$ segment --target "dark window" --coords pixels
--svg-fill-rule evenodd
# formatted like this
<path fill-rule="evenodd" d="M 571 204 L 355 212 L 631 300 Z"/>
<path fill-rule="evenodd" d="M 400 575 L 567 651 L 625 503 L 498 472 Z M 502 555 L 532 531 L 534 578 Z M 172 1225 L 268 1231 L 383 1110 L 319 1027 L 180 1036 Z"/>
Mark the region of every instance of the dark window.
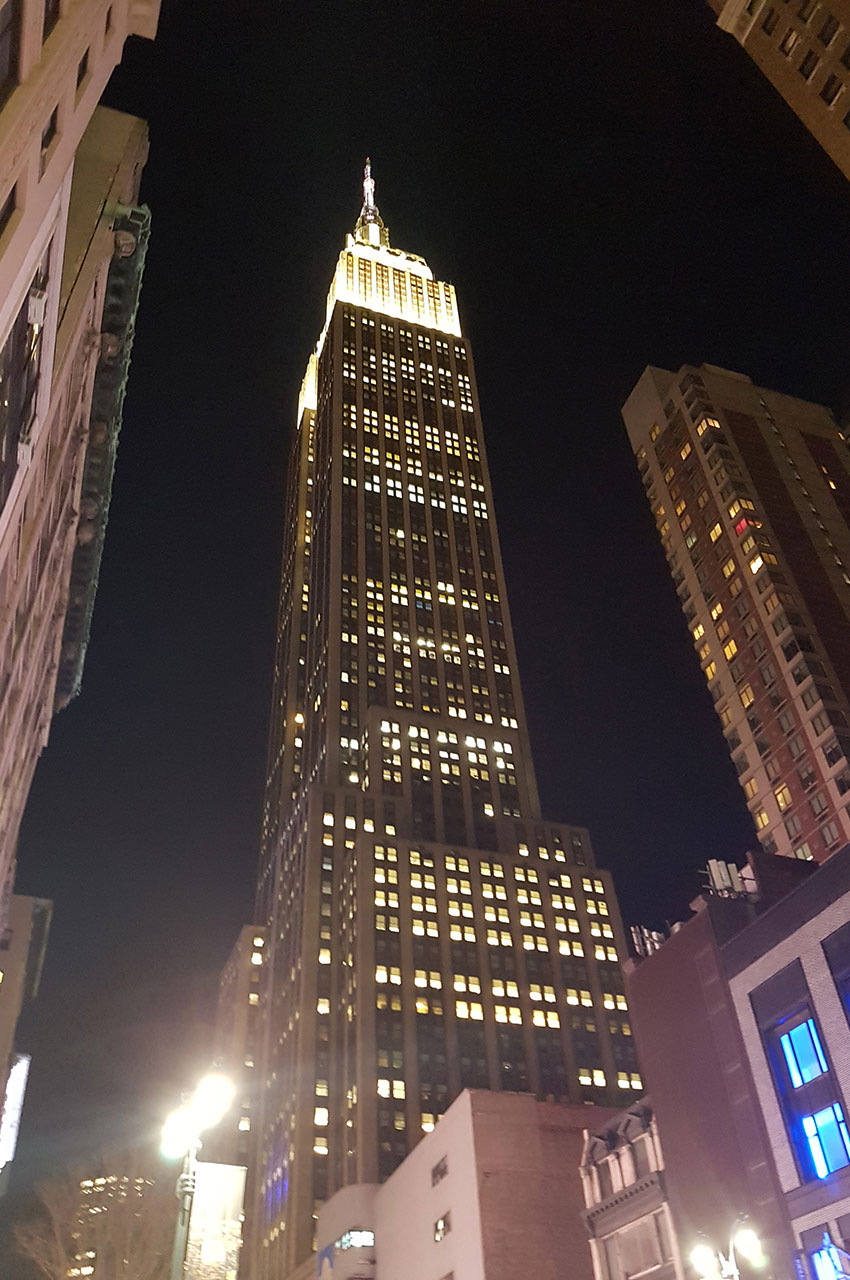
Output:
<path fill-rule="evenodd" d="M 798 10 L 798 16 L 804 21 L 808 21 L 815 9 L 816 0 L 801 0 Z"/>
<path fill-rule="evenodd" d="M 850 69 L 850 44 L 849 42 L 840 59 L 841 63 L 845 68 Z"/>
<path fill-rule="evenodd" d="M 639 1179 L 648 1175 L 651 1171 L 649 1147 L 649 1137 L 635 1140 L 632 1144 L 632 1151 L 634 1159 L 636 1177 Z"/>
<path fill-rule="evenodd" d="M 17 206 L 17 189 L 15 185 L 12 189 L 6 199 L 0 207 L 0 236 L 2 236 L 6 229 Z"/>
<path fill-rule="evenodd" d="M 58 22 L 60 14 L 60 0 L 44 0 L 43 41 L 46 41 Z"/>
<path fill-rule="evenodd" d="M 6 501 L 18 466 L 18 443 L 27 437 L 34 413 L 39 376 L 43 326 L 42 308 L 47 283 L 46 254 L 44 263 L 34 279 L 0 354 L 0 511 Z"/>
<path fill-rule="evenodd" d="M 19 45 L 21 21 L 21 0 L 3 0 L 0 4 L 0 104 L 7 97 L 17 82 Z"/>
<path fill-rule="evenodd" d="M 805 80 L 810 80 L 818 64 L 819 60 L 818 55 L 812 50 L 807 50 L 800 63 L 798 70 Z"/>
<path fill-rule="evenodd" d="M 762 28 L 767 35 L 772 35 L 776 28 L 778 23 L 778 14 L 774 8 L 769 8 L 762 23 Z"/>
<path fill-rule="evenodd" d="M 781 51 L 785 56 L 789 56 L 798 43 L 799 37 L 797 33 L 793 28 L 789 28 L 779 45 Z"/>
<path fill-rule="evenodd" d="M 447 1157 L 444 1157 L 432 1167 L 431 1174 L 431 1178 L 432 1186 L 437 1185 L 448 1173 Z"/>
<path fill-rule="evenodd" d="M 822 946 L 844 1009 L 845 1015 L 850 1023 L 850 922 L 840 927 L 823 942 Z"/>
<path fill-rule="evenodd" d="M 839 21 L 832 15 L 828 15 L 825 19 L 818 35 L 818 39 L 825 47 L 829 46 L 839 29 Z"/>
<path fill-rule="evenodd" d="M 597 1166 L 597 1174 L 599 1182 L 600 1196 L 603 1200 L 613 1194 L 613 1181 L 609 1159 L 603 1159 Z"/>
<path fill-rule="evenodd" d="M 77 88 L 80 87 L 88 72 L 89 58 L 89 50 L 87 49 L 83 55 L 78 65 L 77 71 L 76 82 Z"/>
<path fill-rule="evenodd" d="M 42 176 L 46 166 L 46 158 L 50 147 L 58 132 L 58 106 L 53 111 L 46 126 L 42 132 L 41 145 L 41 161 L 40 172 Z"/>
<path fill-rule="evenodd" d="M 806 790 L 817 783 L 817 777 L 811 764 L 806 759 L 798 768 L 798 774 L 802 785 Z"/>
<path fill-rule="evenodd" d="M 836 74 L 830 74 L 827 78 L 821 90 L 820 96 L 828 106 L 832 106 L 835 102 L 841 89 L 841 80 Z"/>

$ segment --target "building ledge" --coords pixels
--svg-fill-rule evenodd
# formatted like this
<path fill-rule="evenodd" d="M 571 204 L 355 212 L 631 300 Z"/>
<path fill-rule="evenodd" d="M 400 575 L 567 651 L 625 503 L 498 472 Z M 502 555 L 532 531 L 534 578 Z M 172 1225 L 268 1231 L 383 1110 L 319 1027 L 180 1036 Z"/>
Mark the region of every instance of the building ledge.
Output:
<path fill-rule="evenodd" d="M 667 1200 L 663 1171 L 655 1170 L 647 1175 L 584 1211 L 583 1215 L 588 1233 L 592 1238 L 606 1235 L 657 1208 Z"/>
<path fill-rule="evenodd" d="M 67 614 L 65 620 L 55 698 L 54 710 L 61 710 L 80 690 L 101 563 L 125 395 L 141 284 L 150 231 L 150 212 L 145 206 L 121 210 L 114 223 L 117 251 L 109 266 L 101 334 L 101 351 L 95 374 L 81 494 L 81 517 L 72 561 Z"/>
<path fill-rule="evenodd" d="M 824 1179 L 816 1179 L 785 1192 L 785 1200 L 789 1216 L 795 1220 L 809 1214 L 828 1210 L 838 1202 L 842 1202 L 850 1197 L 850 1165 L 834 1172 Z"/>

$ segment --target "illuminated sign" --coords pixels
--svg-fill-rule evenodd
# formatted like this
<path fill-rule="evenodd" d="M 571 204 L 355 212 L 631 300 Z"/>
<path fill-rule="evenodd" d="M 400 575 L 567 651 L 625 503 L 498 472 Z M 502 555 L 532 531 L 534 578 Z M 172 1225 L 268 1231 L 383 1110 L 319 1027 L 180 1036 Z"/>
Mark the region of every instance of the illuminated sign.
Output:
<path fill-rule="evenodd" d="M 31 1059 L 29 1055 L 15 1054 L 9 1071 L 0 1119 L 0 1169 L 14 1158 Z"/>
<path fill-rule="evenodd" d="M 242 1236 L 242 1224 L 246 1171 L 244 1167 L 200 1161 L 196 1164 L 196 1180 L 189 1225 L 185 1274 L 195 1280 L 237 1280 Z"/>

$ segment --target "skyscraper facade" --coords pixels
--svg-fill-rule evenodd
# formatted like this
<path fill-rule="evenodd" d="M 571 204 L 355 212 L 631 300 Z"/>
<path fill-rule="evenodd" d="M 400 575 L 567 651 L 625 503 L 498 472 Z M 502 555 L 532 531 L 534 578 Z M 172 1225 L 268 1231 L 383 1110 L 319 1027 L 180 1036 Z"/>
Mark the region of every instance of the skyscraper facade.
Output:
<path fill-rule="evenodd" d="M 624 1091 L 639 1088 L 621 979 L 622 929 L 609 875 L 595 867 L 586 830 L 541 820 L 507 604 L 470 347 L 462 332 L 454 287 L 435 279 L 422 258 L 393 248 L 374 202 L 374 186 L 367 164 L 362 212 L 338 260 L 328 299 L 325 326 L 304 377 L 290 464 L 257 914 L 267 929 L 254 1249 L 256 1277 L 285 1276 L 311 1253 L 316 1206 L 344 1184 L 383 1181 L 464 1087 L 531 1091 L 546 1099 L 622 1104 Z"/>
<path fill-rule="evenodd" d="M 149 148 L 145 123 L 97 106 L 130 34 L 154 38 L 160 0 L 99 0 L 79 5 L 60 0 L 12 0 L 0 6 L 0 931 L 4 930 L 21 819 L 38 758 L 48 738 L 52 716 L 79 688 L 97 580 L 138 296 L 149 230 L 149 212 L 137 206 L 140 179 Z"/>
<path fill-rule="evenodd" d="M 623 416 L 682 606 L 761 845 L 766 851 L 821 861 L 850 840 L 850 456 L 846 439 L 827 408 L 756 386 L 746 376 L 707 365 L 672 372 L 648 367 L 625 404 Z"/>
<path fill-rule="evenodd" d="M 846 177 L 850 178 L 850 0 L 772 0 L 709 0 L 719 26 L 733 35 Z"/>

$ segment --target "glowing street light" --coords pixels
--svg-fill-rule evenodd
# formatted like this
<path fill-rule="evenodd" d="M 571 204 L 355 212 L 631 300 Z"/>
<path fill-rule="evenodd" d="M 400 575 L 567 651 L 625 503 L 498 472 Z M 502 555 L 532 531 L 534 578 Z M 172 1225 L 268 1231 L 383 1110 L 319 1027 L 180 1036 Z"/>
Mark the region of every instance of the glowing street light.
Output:
<path fill-rule="evenodd" d="M 767 1260 L 762 1248 L 761 1242 L 757 1234 L 751 1227 L 743 1226 L 738 1230 L 733 1239 L 735 1251 L 754 1267 L 760 1268 L 766 1264 Z"/>
<path fill-rule="evenodd" d="M 215 1074 L 203 1077 L 190 1099 L 168 1116 L 163 1127 L 160 1151 L 165 1159 L 183 1159 L 182 1171 L 177 1180 L 176 1191 L 179 1207 L 172 1259 L 171 1280 L 183 1280 L 189 1225 L 195 1188 L 197 1155 L 202 1145 L 200 1133 L 216 1126 L 231 1108 L 235 1095 L 235 1086 L 225 1075 Z"/>
<path fill-rule="evenodd" d="M 766 1265 L 767 1259 L 756 1231 L 748 1224 L 746 1218 L 740 1218 L 733 1224 L 730 1235 L 728 1256 L 724 1254 L 705 1239 L 699 1241 L 691 1251 L 690 1262 L 702 1280 L 740 1280 L 739 1257 L 743 1259 L 753 1268 L 760 1269 Z"/>
<path fill-rule="evenodd" d="M 215 1127 L 230 1109 L 235 1097 L 235 1086 L 229 1078 L 221 1074 L 212 1074 L 205 1077 L 200 1081 L 192 1098 L 189 1103 L 189 1111 L 200 1131 Z"/>
<path fill-rule="evenodd" d="M 706 1280 L 710 1277 L 718 1276 L 720 1272 L 718 1257 L 713 1247 L 706 1242 L 702 1241 L 695 1246 L 691 1252 L 690 1260 L 697 1273 Z"/>

